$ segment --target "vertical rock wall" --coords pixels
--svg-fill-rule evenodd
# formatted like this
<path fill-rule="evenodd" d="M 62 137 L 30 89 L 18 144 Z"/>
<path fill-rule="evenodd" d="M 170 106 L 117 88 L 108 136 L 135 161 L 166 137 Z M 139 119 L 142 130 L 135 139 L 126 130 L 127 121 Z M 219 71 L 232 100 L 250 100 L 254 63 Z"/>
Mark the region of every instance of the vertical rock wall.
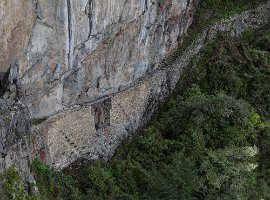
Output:
<path fill-rule="evenodd" d="M 156 70 L 159 63 L 173 52 L 190 24 L 194 7 L 195 0 L 59 0 L 0 0 L 0 78 L 9 72 L 9 80 L 19 97 L 16 101 L 20 100 L 26 105 L 32 119 L 44 116 L 52 116 L 47 122 L 34 128 L 31 139 L 31 156 L 39 158 L 60 169 L 80 157 L 95 159 L 109 156 L 123 138 L 136 130 L 139 126 L 146 108 L 153 93 L 160 92 L 159 86 L 166 83 L 159 77 L 154 81 L 138 84 L 139 80 L 152 71 Z M 3 132 L 3 138 L 13 137 L 16 132 L 13 128 L 11 132 Z M 20 141 L 16 139 L 14 152 L 22 148 Z M 11 96 L 10 92 L 3 91 L 6 101 Z"/>
<path fill-rule="evenodd" d="M 77 104 L 84 104 L 113 93 L 117 92 L 130 85 L 148 71 L 153 69 L 159 61 L 170 54 L 178 45 L 178 40 L 185 32 L 188 20 L 187 11 L 193 7 L 193 0 L 126 0 L 26 0 L 22 1 L 12 0 L 2 0 L 0 4 L 0 31 L 1 35 L 0 44 L 0 71 L 6 71 L 13 62 L 19 66 L 19 82 L 22 100 L 27 103 L 32 116 L 38 117 L 52 114 L 64 108 L 69 108 Z"/>
<path fill-rule="evenodd" d="M 5 100 L 0 98 L 0 173 L 1 173 L 10 167 L 14 166 L 18 169 L 24 180 L 31 182 L 30 166 L 32 157 L 31 137 L 31 129 L 30 131 L 31 123 L 27 107 L 20 103 L 10 99 Z"/>
<path fill-rule="evenodd" d="M 27 48 L 36 16 L 35 11 L 35 7 L 31 1 L 27 0 L 22 1 L 14 0 L 1 0 L 0 3 L 0 63 L 0 72 L 4 72 L 8 70 L 10 65 L 13 61 L 17 61 L 22 58 L 24 52 Z"/>
<path fill-rule="evenodd" d="M 31 158 L 38 158 L 59 169 L 80 158 L 92 159 L 107 158 L 111 156 L 118 145 L 124 138 L 133 133 L 147 122 L 159 103 L 163 101 L 174 88 L 180 76 L 181 71 L 208 41 L 213 40 L 219 31 L 226 31 L 236 35 L 249 28 L 257 28 L 269 22 L 269 2 L 253 11 L 243 13 L 208 29 L 201 36 L 185 53 L 178 61 L 169 66 L 165 67 L 159 63 L 171 54 L 179 44 L 180 40 L 186 32 L 192 21 L 196 0 L 40 0 L 1 0 L 0 9 L 0 82 L 9 72 L 10 91 L 0 90 L 0 95 L 4 95 L 3 105 L 8 105 L 9 99 L 14 99 L 14 91 L 16 91 L 15 99 L 9 107 L 0 107 L 0 116 L 6 120 L 0 121 L 1 135 L 1 142 L 0 150 L 2 154 L 1 164 L 3 169 L 12 164 L 18 164 L 18 168 L 23 168 Z M 40 117 L 50 116 L 48 120 L 40 125 L 33 127 L 31 135 L 31 148 L 27 146 L 26 137 L 29 127 L 29 117 Z M 27 107 L 23 107 L 19 101 L 23 102 Z"/>
<path fill-rule="evenodd" d="M 188 66 L 192 58 L 194 58 L 202 48 L 212 41 L 222 32 L 228 33 L 232 36 L 237 36 L 246 30 L 259 28 L 269 23 L 270 19 L 269 11 L 270 7 L 270 1 L 255 9 L 234 16 L 226 20 L 223 20 L 202 32 L 198 37 L 186 50 L 181 57 L 177 58 L 174 62 L 167 65 L 160 65 L 153 70 L 145 74 L 131 85 L 123 90 L 96 100 L 91 103 L 76 106 L 58 113 L 50 117 L 47 121 L 33 129 L 34 135 L 41 136 L 45 139 L 39 142 L 47 147 L 46 152 L 46 162 L 56 168 L 60 169 L 65 167 L 72 162 L 80 158 L 91 159 L 97 159 L 108 158 L 113 155 L 115 149 L 123 139 L 145 125 L 150 119 L 152 114 L 156 109 L 159 103 L 162 103 L 175 87 L 181 75 L 182 69 Z M 38 152 L 39 147 L 34 151 Z"/>

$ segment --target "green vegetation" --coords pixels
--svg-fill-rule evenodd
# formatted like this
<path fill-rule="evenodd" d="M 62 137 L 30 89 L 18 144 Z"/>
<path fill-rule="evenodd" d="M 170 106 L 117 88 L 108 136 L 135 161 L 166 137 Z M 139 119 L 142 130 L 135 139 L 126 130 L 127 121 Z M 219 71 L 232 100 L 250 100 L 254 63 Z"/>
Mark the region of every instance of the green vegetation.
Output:
<path fill-rule="evenodd" d="M 42 123 L 48 119 L 49 118 L 45 116 L 45 117 L 40 118 L 36 118 L 32 119 L 32 124 L 34 125 L 38 125 Z"/>
<path fill-rule="evenodd" d="M 179 47 L 177 56 L 181 55 L 182 52 L 197 38 L 199 34 L 201 34 L 204 29 L 210 26 L 223 19 L 226 19 L 234 15 L 250 9 L 253 9 L 262 3 L 268 1 L 266 0 L 248 0 L 250 1 L 242 0 L 201 0 L 195 15 L 194 17 L 194 21 L 191 27 L 189 28 L 188 33 L 188 37 L 185 38 L 183 42 Z"/>
<path fill-rule="evenodd" d="M 249 9 L 253 9 L 262 3 L 268 1 L 266 0 L 248 0 L 250 1 L 242 0 L 225 0 L 227 1 L 221 0 L 202 0 L 200 4 L 198 11 L 196 14 L 196 19 L 194 26 L 198 27 L 198 26 L 202 28 L 206 26 L 214 23 L 222 19 L 225 19 L 230 17 L 236 14 L 240 13 Z"/>
<path fill-rule="evenodd" d="M 120 148 L 113 159 L 107 163 L 96 162 L 79 171 L 76 177 L 80 189 L 85 195 L 94 199 L 252 199 L 269 198 L 270 170 L 269 162 L 270 148 L 269 131 L 270 63 L 269 40 L 270 28 L 267 27 L 255 33 L 251 31 L 246 32 L 236 41 L 223 35 L 219 37 L 217 41 L 207 46 L 198 58 L 194 60 L 186 71 L 179 85 L 176 97 L 172 99 L 166 104 L 158 118 L 138 136 L 125 144 Z"/>
<path fill-rule="evenodd" d="M 7 199 L 24 200 L 34 200 L 36 199 L 34 195 L 30 194 L 26 195 L 25 191 L 25 187 L 22 180 L 20 176 L 16 170 L 15 167 L 12 167 L 0 176 L 0 180 L 2 184 L 3 183 L 2 187 L 4 191 L 4 193 L 1 193 L 0 199 L 3 200 Z"/>
<path fill-rule="evenodd" d="M 44 200 L 52 199 L 57 200 L 62 200 L 71 199 L 76 200 L 81 198 L 78 197 L 82 196 L 79 191 L 77 187 L 76 188 L 77 184 L 76 180 L 69 176 L 65 176 L 63 173 L 55 171 L 49 170 L 51 169 L 47 166 L 46 166 L 41 162 L 37 160 L 34 160 L 32 164 L 32 173 L 37 182 L 36 181 L 36 185 L 39 191 L 39 194 L 37 199 Z"/>
<path fill-rule="evenodd" d="M 25 199 L 24 192 L 23 184 L 21 179 L 19 175 L 15 169 L 14 166 L 7 171 L 5 173 L 3 176 L 5 178 L 1 179 L 3 180 L 3 187 L 7 193 L 7 198 L 11 198 L 13 197 L 16 199 L 21 200 Z M 11 195 L 12 193 L 12 197 Z"/>

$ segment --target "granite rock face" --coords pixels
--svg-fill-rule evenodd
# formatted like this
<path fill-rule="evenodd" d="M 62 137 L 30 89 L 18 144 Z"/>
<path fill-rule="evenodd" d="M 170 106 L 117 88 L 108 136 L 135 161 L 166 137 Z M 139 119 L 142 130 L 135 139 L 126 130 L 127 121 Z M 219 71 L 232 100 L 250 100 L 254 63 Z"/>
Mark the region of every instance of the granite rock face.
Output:
<path fill-rule="evenodd" d="M 0 72 L 6 72 L 9 68 L 12 62 L 16 61 L 22 58 L 23 54 L 27 47 L 31 34 L 36 16 L 35 12 L 35 8 L 32 1 L 27 0 L 23 1 L 11 0 L 5 0 L 0 2 L 0 36 L 1 34 L 0 41 Z"/>
<path fill-rule="evenodd" d="M 23 179 L 29 182 L 31 182 L 30 166 L 32 158 L 31 135 L 31 122 L 29 114 L 27 107 L 20 102 L 17 102 L 11 99 L 4 100 L 0 98 L 0 174 L 12 166 L 15 166 L 20 173 Z"/>
<path fill-rule="evenodd" d="M 33 128 L 33 134 L 43 138 L 35 148 L 37 153 L 42 146 L 47 146 L 45 153 L 44 161 L 57 169 L 61 169 L 80 158 L 91 159 L 107 159 L 111 157 L 114 151 L 122 140 L 146 124 L 151 118 L 153 112 L 157 109 L 158 105 L 164 101 L 176 86 L 182 71 L 199 52 L 202 48 L 217 37 L 222 32 L 229 33 L 232 37 L 237 36 L 246 30 L 259 28 L 270 22 L 270 17 L 269 13 L 270 5 L 270 0 L 267 3 L 255 9 L 234 16 L 228 19 L 219 22 L 209 27 L 200 34 L 197 38 L 186 50 L 180 57 L 170 56 L 165 62 L 158 65 L 152 70 L 150 70 L 143 75 L 130 86 L 112 94 L 88 103 L 87 104 L 77 105 L 72 108 L 63 110 L 52 116 L 44 123 Z"/>
<path fill-rule="evenodd" d="M 49 164 L 62 168 L 79 157 L 83 156 L 94 159 L 105 157 L 113 152 L 111 147 L 115 148 L 122 138 L 135 131 L 145 110 L 144 104 L 148 101 L 149 95 L 145 86 L 143 92 L 134 87 L 139 80 L 148 73 L 156 69 L 159 63 L 176 49 L 181 38 L 186 32 L 191 23 L 196 0 L 62 0 L 0 0 L 0 81 L 8 75 L 9 86 L 0 84 L 0 94 L 5 100 L 17 98 L 26 105 L 31 119 L 46 116 L 52 116 L 53 120 L 49 120 L 43 125 L 34 127 L 31 141 L 32 154 Z M 114 96 L 130 88 L 129 97 L 118 95 Z"/>
<path fill-rule="evenodd" d="M 87 103 L 122 90 L 126 87 L 131 85 L 148 71 L 152 70 L 160 61 L 171 53 L 178 45 L 179 40 L 190 25 L 189 21 L 193 16 L 189 14 L 193 9 L 195 0 L 124 0 L 26 0 L 22 1 L 12 0 L 2 0 L 0 4 L 0 31 L 1 35 L 0 44 L 0 71 L 5 72 L 13 63 L 19 66 L 17 77 L 19 81 L 21 99 L 28 105 L 31 115 L 35 117 L 50 115 L 64 108 L 69 108 L 77 104 Z"/>

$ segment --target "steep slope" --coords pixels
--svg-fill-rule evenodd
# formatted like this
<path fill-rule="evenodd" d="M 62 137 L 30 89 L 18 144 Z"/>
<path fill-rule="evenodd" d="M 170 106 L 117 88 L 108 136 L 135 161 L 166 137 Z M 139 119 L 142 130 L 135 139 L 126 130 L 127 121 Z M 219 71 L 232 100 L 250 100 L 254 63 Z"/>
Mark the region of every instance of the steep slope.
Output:
<path fill-rule="evenodd" d="M 246 30 L 251 28 L 255 29 L 260 27 L 269 22 L 269 13 L 270 1 L 254 10 L 247 11 L 211 26 L 202 32 L 180 57 L 172 57 L 159 65 L 153 70 L 146 73 L 131 86 L 124 89 L 124 90 L 95 101 L 86 105 L 78 105 L 73 109 L 65 110 L 51 117 L 44 123 L 36 127 L 33 131 L 36 135 L 41 135 L 44 140 L 42 146 L 36 147 L 37 150 L 45 146 L 47 151 L 46 154 L 45 162 L 57 168 L 63 168 L 78 158 L 95 159 L 112 157 L 114 150 L 123 139 L 134 132 L 145 124 L 149 120 L 159 104 L 163 102 L 166 98 L 174 89 L 183 69 L 187 66 L 189 62 L 204 46 L 217 37 L 220 32 L 229 32 L 231 36 L 236 36 Z"/>
<path fill-rule="evenodd" d="M 210 27 L 185 54 L 172 65 L 166 66 L 172 62 L 167 58 L 176 50 L 192 21 L 197 1 L 177 0 L 155 1 L 89 1 L 62 0 L 58 1 L 28 0 L 24 2 L 6 1 L 1 1 L 1 20 L 0 31 L 3 36 L 0 41 L 1 51 L 1 74 L 5 74 L 8 70 L 12 73 L 10 82 L 17 87 L 18 98 L 27 106 L 31 118 L 37 118 L 50 116 L 48 120 L 42 124 L 33 128 L 33 155 L 50 165 L 60 169 L 81 157 L 89 159 L 107 158 L 111 156 L 119 143 L 126 137 L 134 132 L 148 121 L 158 105 L 167 97 L 174 88 L 181 74 L 181 70 L 196 53 L 209 41 L 216 37 L 218 31 L 229 31 L 232 35 L 236 35 L 249 28 L 256 28 L 269 21 L 268 9 L 269 3 L 257 9 L 224 21 L 219 25 Z M 8 51 L 16 49 L 13 54 Z M 15 11 L 20 17 L 14 16 Z M 167 62 L 162 62 L 166 58 Z"/>
<path fill-rule="evenodd" d="M 125 142 L 118 150 L 113 158 L 107 162 L 99 161 L 89 163 L 82 161 L 75 163 L 64 171 L 72 177 L 51 170 L 39 161 L 35 160 L 32 166 L 32 173 L 36 179 L 41 198 L 50 199 L 178 199 L 268 199 L 270 188 L 269 176 L 270 118 L 269 98 L 270 92 L 270 54 L 269 50 L 270 38 L 270 24 L 255 30 L 246 30 L 238 38 L 230 36 L 230 32 L 220 32 L 215 39 L 204 47 L 188 64 L 183 72 L 174 96 L 165 104 L 156 119 L 136 136 Z"/>
<path fill-rule="evenodd" d="M 30 162 L 36 158 L 57 169 L 62 169 L 78 159 L 106 159 L 112 156 L 116 148 L 122 140 L 142 127 L 150 120 L 158 105 L 162 103 L 174 89 L 184 69 L 203 47 L 223 33 L 227 33 L 231 36 L 238 36 L 243 32 L 250 29 L 257 29 L 269 23 L 270 19 L 269 12 L 270 2 L 268 1 L 257 8 L 241 13 L 220 21 L 204 29 L 184 51 L 175 52 L 176 48 L 192 22 L 195 1 L 145 1 L 140 3 L 131 1 L 119 2 L 73 1 L 36 1 L 19 2 L 5 1 L 0 2 L 1 20 L 0 30 L 3 36 L 0 41 L 1 45 L 1 70 L 0 74 L 1 88 L 0 94 L 6 100 L 1 100 L 1 149 L 1 170 L 5 170 L 14 164 L 28 182 L 34 182 L 32 175 L 36 178 L 44 176 L 46 180 L 50 180 L 52 172 L 36 160 L 30 176 Z M 227 98 L 225 102 L 230 102 L 245 110 L 245 104 Z M 17 177 L 12 169 L 6 173 L 8 178 L 3 182 L 9 184 L 9 178 Z M 36 125 L 29 136 L 30 119 L 36 117 L 32 122 Z M 253 112 L 243 112 L 248 119 Z M 62 181 L 63 176 L 52 173 Z M 18 11 L 19 19 L 13 14 Z M 10 185 L 12 189 L 19 184 Z M 14 49 L 14 54 L 10 53 L 10 49 Z M 254 125 L 252 120 L 248 127 Z M 9 25 L 6 16 L 11 20 Z"/>

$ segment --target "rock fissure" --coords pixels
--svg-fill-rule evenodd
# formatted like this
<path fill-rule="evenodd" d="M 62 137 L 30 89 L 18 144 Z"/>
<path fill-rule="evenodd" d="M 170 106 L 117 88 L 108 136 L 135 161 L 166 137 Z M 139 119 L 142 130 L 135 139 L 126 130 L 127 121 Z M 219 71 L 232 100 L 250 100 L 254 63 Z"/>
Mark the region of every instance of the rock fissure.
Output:
<path fill-rule="evenodd" d="M 89 29 L 88 40 L 89 40 L 91 36 L 92 38 L 91 32 L 92 34 L 93 22 L 93 17 L 92 19 L 93 15 L 93 0 L 88 0 L 88 3 L 85 9 L 86 15 L 88 16 L 89 22 Z"/>
<path fill-rule="evenodd" d="M 73 53 L 73 32 L 72 28 L 73 30 L 72 15 L 72 5 L 71 0 L 67 0 L 67 13 L 68 17 L 67 21 L 68 25 L 67 24 L 68 32 L 68 70 L 71 70 L 73 66 L 71 65 L 73 65 L 72 61 Z"/>

